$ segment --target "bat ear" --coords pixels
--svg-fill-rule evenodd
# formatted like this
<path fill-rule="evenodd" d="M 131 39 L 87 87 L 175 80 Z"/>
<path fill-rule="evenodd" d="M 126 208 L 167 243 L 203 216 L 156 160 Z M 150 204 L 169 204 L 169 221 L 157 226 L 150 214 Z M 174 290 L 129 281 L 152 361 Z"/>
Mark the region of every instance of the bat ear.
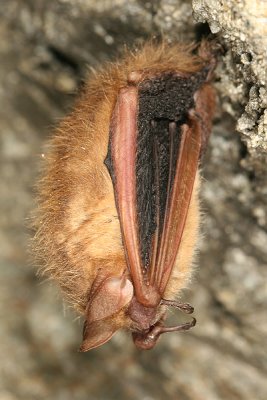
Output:
<path fill-rule="evenodd" d="M 80 348 L 80 351 L 87 351 L 106 343 L 122 325 L 116 318 L 116 314 L 131 301 L 133 294 L 133 286 L 130 280 L 125 277 L 125 274 L 120 277 L 109 277 L 102 280 L 95 290 L 92 297 L 89 301 L 86 312 L 86 320 L 84 324 L 83 338 L 83 342 Z"/>
<path fill-rule="evenodd" d="M 79 351 L 84 352 L 100 346 L 109 341 L 114 334 L 119 328 L 112 324 L 109 319 L 105 320 L 96 321 L 90 324 L 85 320 L 84 326 L 83 337 L 83 341 L 80 347 Z"/>
<path fill-rule="evenodd" d="M 133 296 L 133 286 L 130 280 L 125 277 L 125 274 L 120 277 L 109 277 L 103 280 L 97 288 L 93 296 L 89 301 L 87 311 L 87 319 L 88 323 L 90 323 L 101 320 L 110 316 L 116 313 L 120 310 L 126 305 L 130 302 Z"/>

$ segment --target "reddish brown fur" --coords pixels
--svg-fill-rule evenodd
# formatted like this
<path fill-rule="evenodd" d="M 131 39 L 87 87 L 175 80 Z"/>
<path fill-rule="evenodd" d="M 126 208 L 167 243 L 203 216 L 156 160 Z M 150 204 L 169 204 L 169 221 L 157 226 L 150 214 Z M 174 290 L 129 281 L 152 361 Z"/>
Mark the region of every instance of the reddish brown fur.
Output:
<path fill-rule="evenodd" d="M 149 76 L 162 71 L 175 71 L 186 74 L 199 71 L 207 61 L 192 53 L 193 46 L 159 44 L 148 43 L 136 53 L 127 52 L 121 62 L 106 65 L 105 69 L 92 73 L 89 77 L 84 90 L 72 113 L 61 122 L 49 144 L 48 152 L 45 156 L 44 174 L 39 184 L 39 204 L 35 226 L 37 230 L 35 238 L 35 249 L 43 263 L 42 272 L 51 277 L 60 285 L 72 306 L 80 312 L 84 313 L 90 288 L 100 268 L 115 276 L 120 275 L 126 267 L 117 212 L 115 205 L 112 183 L 104 162 L 107 152 L 110 120 L 119 90 L 128 85 L 128 78 L 131 72 L 142 72 Z M 199 178 L 197 178 L 194 189 L 178 256 L 179 269 L 174 269 L 166 291 L 166 298 L 172 298 L 179 295 L 180 289 L 184 287 L 190 277 L 193 253 L 198 234 L 199 218 L 198 193 Z M 129 319 L 121 310 L 116 317 L 116 327 L 126 327 L 131 325 Z"/>

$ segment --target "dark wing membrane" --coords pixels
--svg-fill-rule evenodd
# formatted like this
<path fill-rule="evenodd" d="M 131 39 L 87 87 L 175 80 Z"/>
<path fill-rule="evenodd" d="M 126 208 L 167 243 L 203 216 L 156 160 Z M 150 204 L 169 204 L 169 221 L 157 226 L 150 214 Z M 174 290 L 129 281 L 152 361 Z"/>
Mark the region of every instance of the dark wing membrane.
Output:
<path fill-rule="evenodd" d="M 164 74 L 142 82 L 138 87 L 129 86 L 120 91 L 112 118 L 108 156 L 105 161 L 113 181 L 116 202 L 127 263 L 134 286 L 136 299 L 141 303 L 148 306 L 154 306 L 163 295 L 176 259 L 185 223 L 199 161 L 201 145 L 201 121 L 192 111 L 196 106 L 194 97 L 205 80 L 206 72 L 201 71 L 190 77 L 181 77 L 174 73 Z"/>
<path fill-rule="evenodd" d="M 181 136 L 174 180 L 172 185 L 167 185 L 167 198 L 162 232 L 160 236 L 157 228 L 154 238 L 155 244 L 152 251 L 152 263 L 150 271 L 150 283 L 158 288 L 159 294 L 163 294 L 167 284 L 176 259 L 184 228 L 196 175 L 198 165 L 201 146 L 201 136 L 200 127 L 195 117 L 189 117 L 188 123 L 181 126 Z"/>
<path fill-rule="evenodd" d="M 136 150 L 136 197 L 137 219 L 140 254 L 143 268 L 148 279 L 150 286 L 155 287 L 159 294 L 163 294 L 177 255 L 184 227 L 198 164 L 202 137 L 200 133 L 201 128 L 200 123 L 193 113 L 195 106 L 195 97 L 205 80 L 207 72 L 204 70 L 187 77 L 181 77 L 174 73 L 166 73 L 145 81 L 139 87 L 139 91 Z"/>

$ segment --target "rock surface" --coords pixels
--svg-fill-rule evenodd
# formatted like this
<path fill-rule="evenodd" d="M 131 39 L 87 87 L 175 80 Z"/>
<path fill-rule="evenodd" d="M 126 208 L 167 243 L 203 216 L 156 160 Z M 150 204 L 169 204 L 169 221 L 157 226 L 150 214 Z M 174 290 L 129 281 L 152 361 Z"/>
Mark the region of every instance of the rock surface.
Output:
<path fill-rule="evenodd" d="M 190 333 L 182 335 L 169 334 L 162 338 L 157 348 L 150 352 L 138 352 L 126 334 L 119 334 L 108 344 L 87 354 L 77 353 L 81 332 L 81 323 L 74 322 L 75 316 L 68 310 L 64 311 L 57 288 L 48 282 L 40 283 L 35 274 L 35 269 L 29 267 L 27 252 L 29 233 L 25 225 L 33 206 L 33 191 L 44 143 L 50 133 L 52 125 L 67 112 L 88 66 L 95 67 L 100 62 L 114 58 L 125 44 L 164 32 L 170 39 L 185 38 L 192 39 L 207 28 L 196 24 L 192 16 L 191 2 L 172 0 L 153 1 L 121 0 L 94 1 L 90 0 L 8 0 L 0 10 L 0 55 L 1 140 L 0 171 L 1 239 L 0 344 L 1 357 L 0 400 L 31 399 L 71 400 L 100 399 L 136 399 L 151 400 L 170 399 L 191 400 L 265 400 L 267 396 L 266 376 L 267 370 L 267 338 L 266 199 L 267 189 L 265 169 L 266 139 L 266 54 L 259 22 L 251 22 L 254 11 L 247 8 L 251 2 L 226 0 L 224 9 L 218 7 L 218 1 L 194 1 L 194 15 L 201 21 L 208 21 L 216 39 L 224 44 L 226 52 L 217 70 L 216 83 L 220 97 L 210 147 L 205 159 L 202 205 L 205 215 L 203 226 L 204 233 L 195 278 L 189 291 L 184 293 L 184 297 L 195 305 L 198 324 Z M 235 131 L 237 119 L 241 138 Z M 257 11 L 259 19 L 264 11 L 263 7 Z M 231 8 L 236 17 L 228 19 Z"/>
<path fill-rule="evenodd" d="M 223 71 L 220 75 L 220 91 L 224 99 L 224 108 L 238 119 L 237 130 L 242 133 L 242 137 L 253 157 L 258 159 L 261 155 L 266 161 L 267 139 L 267 92 L 266 88 L 267 78 L 266 62 L 267 58 L 267 3 L 263 0 L 243 0 L 234 2 L 230 0 L 222 2 L 203 0 L 193 0 L 194 17 L 200 22 L 208 22 L 212 33 L 218 34 L 226 49 L 226 53 L 223 59 Z M 229 99 L 231 104 L 229 108 Z"/>

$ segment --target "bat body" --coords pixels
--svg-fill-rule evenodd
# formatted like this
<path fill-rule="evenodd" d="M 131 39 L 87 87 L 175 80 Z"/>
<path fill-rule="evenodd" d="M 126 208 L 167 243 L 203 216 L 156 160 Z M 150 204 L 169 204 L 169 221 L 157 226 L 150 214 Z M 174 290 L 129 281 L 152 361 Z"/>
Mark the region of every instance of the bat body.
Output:
<path fill-rule="evenodd" d="M 147 44 L 135 54 L 128 53 L 122 61 L 110 65 L 90 78 L 72 113 L 62 121 L 50 143 L 50 148 L 45 158 L 46 164 L 43 178 L 39 184 L 39 207 L 36 221 L 37 231 L 35 240 L 37 252 L 45 263 L 44 271 L 57 281 L 74 307 L 85 316 L 83 342 L 80 350 L 85 351 L 103 344 L 109 340 L 118 329 L 125 328 L 132 332 L 135 344 L 142 349 L 152 349 L 161 333 L 191 329 L 196 320 L 172 327 L 163 326 L 167 307 L 173 306 L 187 313 L 193 312 L 193 307 L 186 303 L 181 303 L 176 300 L 179 290 L 186 286 L 191 274 L 191 267 L 199 226 L 198 188 L 200 180 L 198 170 L 200 157 L 205 148 L 210 131 L 215 102 L 213 89 L 209 83 L 215 63 L 208 44 L 203 42 L 196 53 L 193 46 Z"/>

